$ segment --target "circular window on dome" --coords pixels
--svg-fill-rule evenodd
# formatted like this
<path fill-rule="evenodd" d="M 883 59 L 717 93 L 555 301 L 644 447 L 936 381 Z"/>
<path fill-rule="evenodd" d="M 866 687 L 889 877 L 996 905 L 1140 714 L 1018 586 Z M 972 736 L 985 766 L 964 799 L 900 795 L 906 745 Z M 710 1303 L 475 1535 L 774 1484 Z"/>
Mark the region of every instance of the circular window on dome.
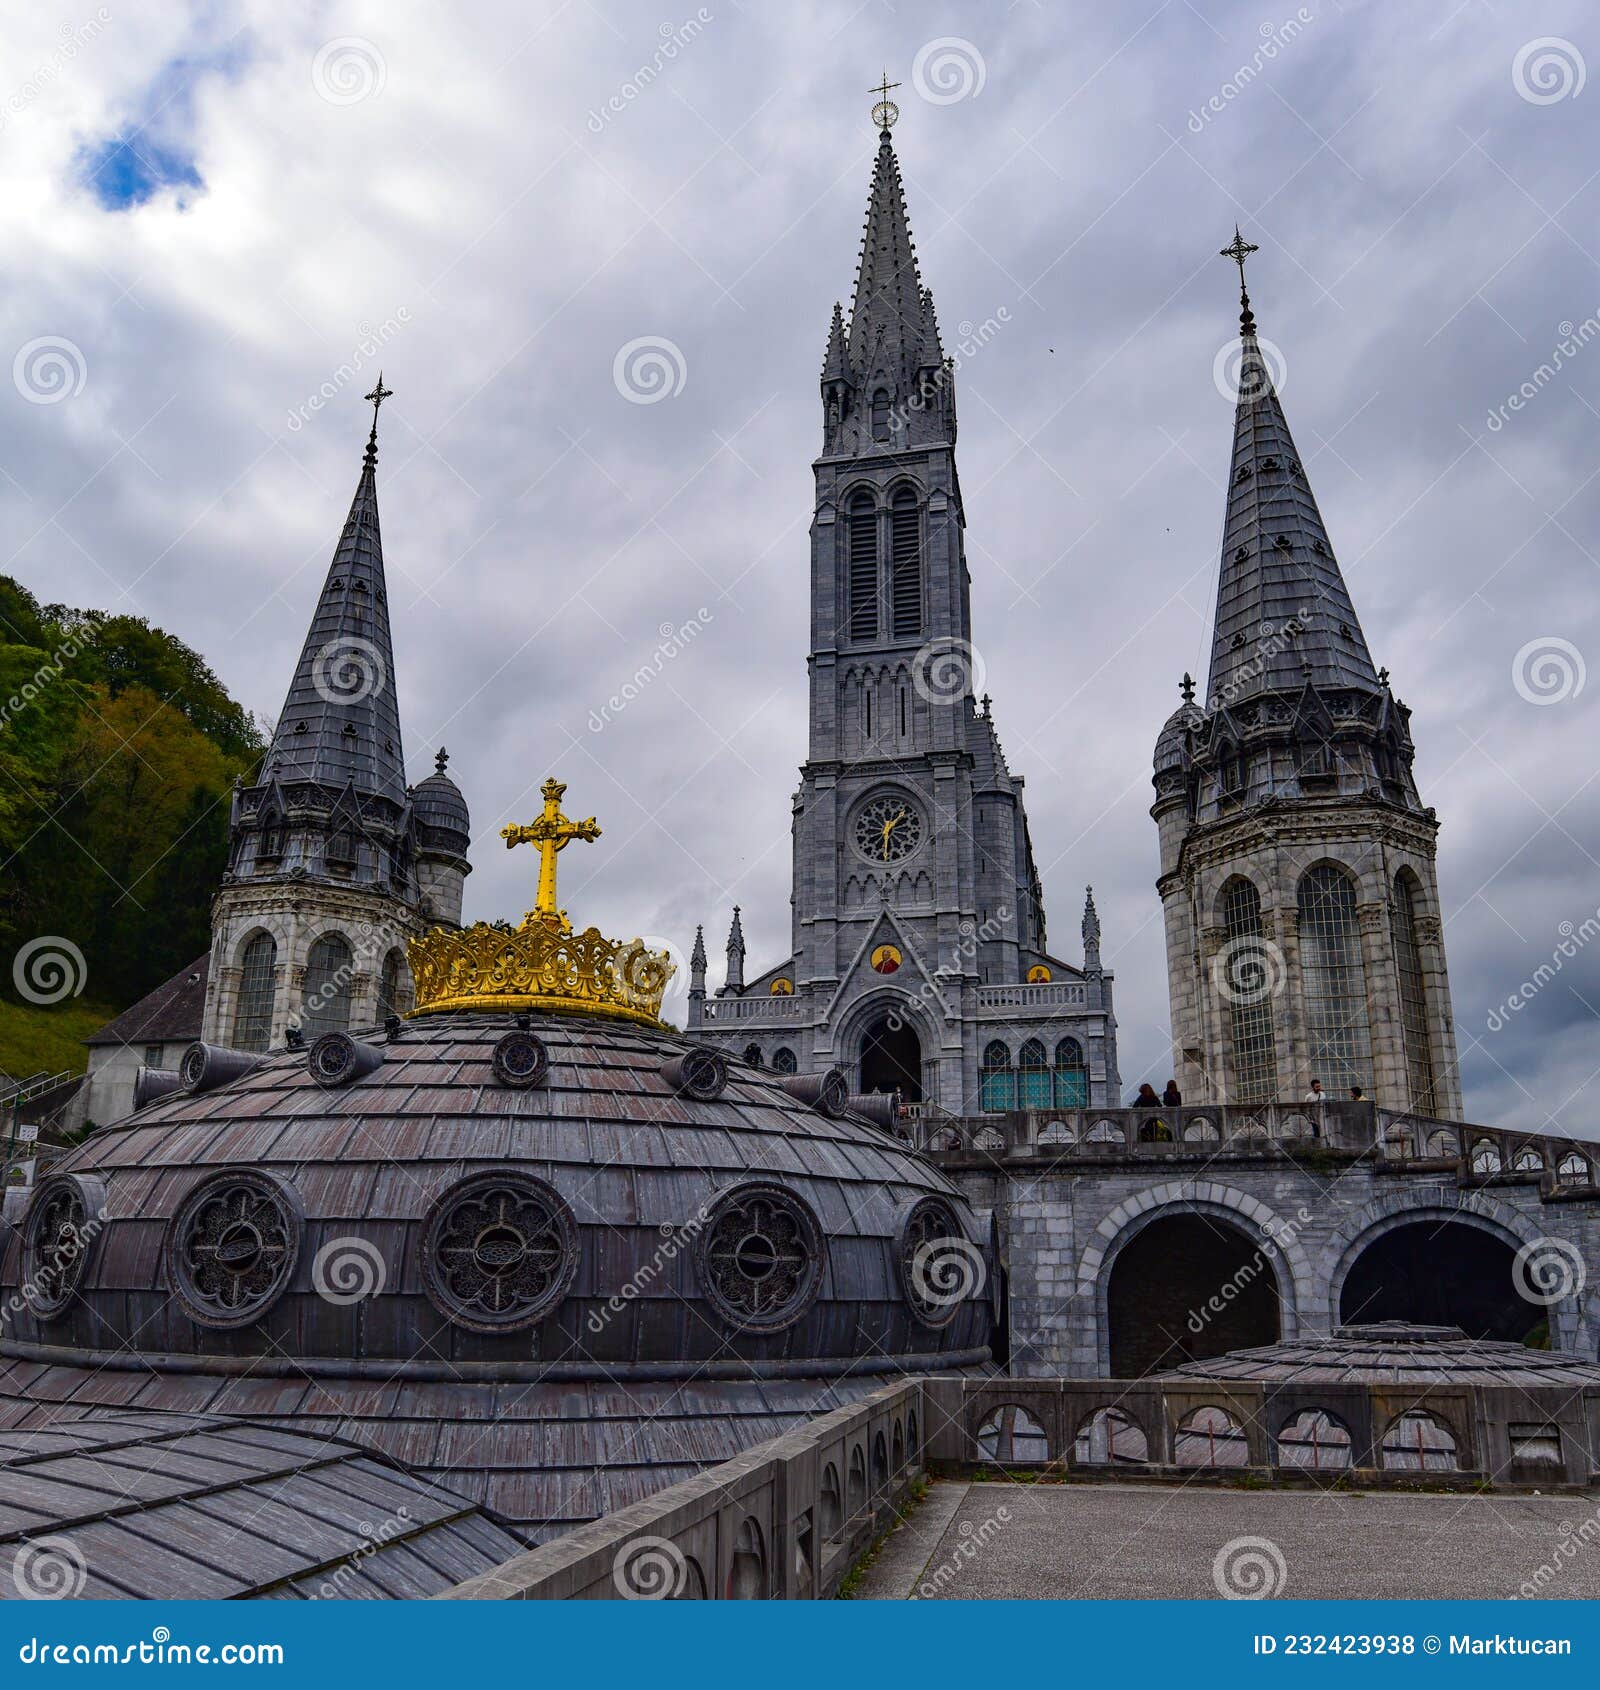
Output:
<path fill-rule="evenodd" d="M 188 1316 L 200 1326 L 230 1330 L 254 1323 L 281 1297 L 293 1275 L 300 1251 L 303 1216 L 293 1191 L 273 1176 L 253 1171 L 233 1170 L 208 1177 L 187 1196 L 169 1228 L 166 1249 L 168 1278 Z"/>
<path fill-rule="evenodd" d="M 532 1176 L 511 1172 L 476 1175 L 451 1188 L 435 1203 L 427 1223 L 422 1262 L 429 1299 L 449 1320 L 470 1330 L 487 1333 L 516 1331 L 545 1319 L 567 1294 L 578 1265 L 578 1234 L 571 1213 L 557 1192 Z"/>
<path fill-rule="evenodd" d="M 31 1289 L 28 1301 L 40 1316 L 49 1319 L 63 1312 L 80 1289 L 104 1205 L 100 1186 L 73 1175 L 58 1175 L 41 1183 L 27 1211 L 26 1252 Z"/>
<path fill-rule="evenodd" d="M 717 1201 L 697 1242 L 697 1264 L 701 1286 L 718 1314 L 730 1325 L 752 1333 L 778 1331 L 800 1318 L 812 1304 L 820 1287 L 823 1253 L 822 1235 L 810 1208 L 786 1188 L 768 1183 L 737 1187 Z"/>
<path fill-rule="evenodd" d="M 928 1327 L 943 1327 L 953 1320 L 962 1302 L 982 1291 L 987 1270 L 982 1251 L 968 1239 L 950 1204 L 939 1198 L 924 1198 L 913 1206 L 902 1227 L 896 1259 L 902 1290 L 918 1320 Z"/>

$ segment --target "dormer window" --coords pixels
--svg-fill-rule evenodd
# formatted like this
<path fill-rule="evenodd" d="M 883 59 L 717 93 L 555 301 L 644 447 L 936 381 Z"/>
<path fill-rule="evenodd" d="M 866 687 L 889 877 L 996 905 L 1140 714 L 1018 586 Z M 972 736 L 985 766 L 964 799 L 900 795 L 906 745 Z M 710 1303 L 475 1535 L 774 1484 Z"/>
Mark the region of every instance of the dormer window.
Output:
<path fill-rule="evenodd" d="M 1331 748 L 1326 741 L 1315 740 L 1304 748 L 1301 755 L 1299 769 L 1302 778 L 1314 778 L 1330 776 L 1334 773 L 1334 760 Z"/>
<path fill-rule="evenodd" d="M 1245 762 L 1243 756 L 1232 748 L 1225 748 L 1220 770 L 1220 779 L 1222 792 L 1227 795 L 1237 794 L 1244 785 Z"/>
<path fill-rule="evenodd" d="M 278 859 L 283 855 L 286 841 L 286 831 L 281 823 L 274 823 L 265 828 L 261 834 L 257 855 L 263 859 Z"/>

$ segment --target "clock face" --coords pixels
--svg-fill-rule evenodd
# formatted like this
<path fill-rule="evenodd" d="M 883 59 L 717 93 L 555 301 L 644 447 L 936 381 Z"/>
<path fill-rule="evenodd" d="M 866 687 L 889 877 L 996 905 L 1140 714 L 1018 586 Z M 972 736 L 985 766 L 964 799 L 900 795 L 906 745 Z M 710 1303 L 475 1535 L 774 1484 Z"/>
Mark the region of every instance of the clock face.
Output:
<path fill-rule="evenodd" d="M 911 855 L 920 843 L 922 828 L 921 815 L 909 800 L 893 795 L 885 795 L 872 800 L 857 813 L 854 824 L 854 842 L 859 852 L 872 861 L 890 863 L 899 861 Z"/>

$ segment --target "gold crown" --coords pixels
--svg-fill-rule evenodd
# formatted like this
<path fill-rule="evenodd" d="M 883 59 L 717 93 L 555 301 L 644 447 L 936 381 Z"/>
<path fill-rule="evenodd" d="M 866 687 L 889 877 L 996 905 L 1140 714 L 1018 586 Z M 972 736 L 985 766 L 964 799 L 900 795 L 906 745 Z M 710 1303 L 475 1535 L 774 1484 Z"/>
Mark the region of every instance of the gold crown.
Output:
<path fill-rule="evenodd" d="M 669 955 L 648 950 L 638 938 L 625 942 L 608 939 L 593 926 L 576 933 L 556 901 L 556 855 L 573 839 L 591 842 L 601 834 L 593 816 L 574 823 L 559 810 L 565 786 L 551 778 L 543 784 L 544 812 L 535 822 L 503 828 L 508 849 L 527 842 L 537 846 L 541 860 L 536 903 L 518 928 L 481 923 L 459 931 L 435 929 L 407 943 L 415 991 L 414 1015 L 462 1009 L 536 1009 L 603 1014 L 656 1024 L 666 985 L 676 968 Z"/>

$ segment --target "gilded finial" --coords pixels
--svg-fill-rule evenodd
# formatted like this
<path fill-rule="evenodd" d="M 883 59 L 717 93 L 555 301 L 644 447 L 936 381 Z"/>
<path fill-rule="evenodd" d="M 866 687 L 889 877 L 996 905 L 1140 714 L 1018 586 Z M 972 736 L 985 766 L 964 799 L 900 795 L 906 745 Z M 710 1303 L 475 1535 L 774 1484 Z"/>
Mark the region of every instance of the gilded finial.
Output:
<path fill-rule="evenodd" d="M 500 831 L 509 849 L 524 843 L 535 845 L 541 856 L 536 901 L 519 926 L 480 923 L 463 930 L 435 929 L 409 941 L 408 952 L 414 982 L 416 1015 L 456 1010 L 541 1010 L 614 1016 L 656 1025 L 666 985 L 676 967 L 667 953 L 650 951 L 638 938 L 625 942 L 606 938 L 594 926 L 575 932 L 557 902 L 556 856 L 574 839 L 592 842 L 602 833 L 594 817 L 573 821 L 560 810 L 566 786 L 552 777 L 542 785 L 543 812 L 533 823 L 508 825 Z"/>
<path fill-rule="evenodd" d="M 1239 269 L 1241 296 L 1241 308 L 1240 321 L 1242 334 L 1254 334 L 1255 323 L 1245 283 L 1245 260 L 1249 255 L 1258 251 L 1258 246 L 1244 241 L 1237 223 L 1233 242 L 1219 251 L 1219 255 L 1235 261 Z"/>
<path fill-rule="evenodd" d="M 561 812 L 560 803 L 567 786 L 551 777 L 540 787 L 545 806 L 542 815 L 531 824 L 512 824 L 500 830 L 509 850 L 523 843 L 535 844 L 541 857 L 533 916 L 564 925 L 565 919 L 557 904 L 556 885 L 556 856 L 573 839 L 592 842 L 600 837 L 601 831 L 593 816 L 574 822 Z"/>
<path fill-rule="evenodd" d="M 392 391 L 384 387 L 381 370 L 374 389 L 364 396 L 365 400 L 373 405 L 374 414 L 366 450 L 366 459 L 369 464 L 375 464 L 377 453 L 377 428 L 378 412 L 383 402 L 392 395 Z"/>
<path fill-rule="evenodd" d="M 872 118 L 885 140 L 898 118 L 900 109 L 889 97 L 890 91 L 902 85 L 898 83 L 889 83 L 885 69 L 880 84 L 870 89 L 878 98 L 872 109 Z"/>

